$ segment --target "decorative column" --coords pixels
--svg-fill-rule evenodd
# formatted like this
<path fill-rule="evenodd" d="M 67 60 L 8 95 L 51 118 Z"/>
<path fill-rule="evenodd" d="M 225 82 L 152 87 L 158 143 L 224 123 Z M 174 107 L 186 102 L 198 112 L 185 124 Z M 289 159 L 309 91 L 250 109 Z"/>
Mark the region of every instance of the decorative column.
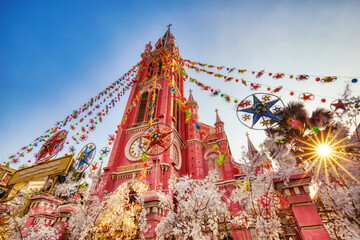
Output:
<path fill-rule="evenodd" d="M 285 185 L 284 181 L 275 178 L 274 182 L 276 190 L 282 194 L 288 202 L 294 214 L 295 219 L 301 234 L 302 240 L 330 240 L 329 234 L 323 225 L 323 222 L 310 196 L 309 184 L 311 180 L 312 173 L 302 173 L 298 174 L 295 174 L 290 177 L 290 181 Z"/>

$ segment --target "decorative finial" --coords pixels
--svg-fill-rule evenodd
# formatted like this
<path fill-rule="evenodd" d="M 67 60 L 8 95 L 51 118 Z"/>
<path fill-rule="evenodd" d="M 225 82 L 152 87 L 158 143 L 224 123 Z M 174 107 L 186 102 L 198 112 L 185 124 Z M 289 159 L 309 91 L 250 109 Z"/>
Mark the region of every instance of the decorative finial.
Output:
<path fill-rule="evenodd" d="M 188 101 L 193 101 L 194 102 L 195 101 L 192 95 L 192 91 L 190 88 L 189 93 Z"/>
<path fill-rule="evenodd" d="M 221 121 L 220 117 L 218 113 L 218 109 L 215 109 L 216 115 L 216 122 L 221 122 Z"/>
<path fill-rule="evenodd" d="M 170 24 L 166 27 L 170 28 L 172 25 L 173 24 Z"/>

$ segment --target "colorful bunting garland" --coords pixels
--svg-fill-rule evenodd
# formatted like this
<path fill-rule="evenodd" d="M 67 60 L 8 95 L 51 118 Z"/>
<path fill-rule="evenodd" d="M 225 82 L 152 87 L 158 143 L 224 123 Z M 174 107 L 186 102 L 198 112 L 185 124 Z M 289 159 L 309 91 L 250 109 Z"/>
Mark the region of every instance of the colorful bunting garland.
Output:
<path fill-rule="evenodd" d="M 319 97 L 321 102 L 323 103 L 327 102 L 326 98 L 336 99 L 336 98 L 329 96 L 324 96 L 316 94 L 310 93 L 305 93 L 285 88 L 282 86 L 274 86 L 265 84 L 261 84 L 256 82 L 249 81 L 244 79 L 241 79 L 241 83 L 245 86 L 248 86 L 249 82 L 250 84 L 250 90 L 257 91 L 258 89 L 259 91 L 262 86 L 267 86 L 266 90 L 272 93 L 278 93 L 281 91 L 288 91 L 290 96 L 295 96 L 295 92 L 299 93 L 298 98 L 298 99 L 303 101 L 314 100 L 315 96 Z M 226 93 L 221 94 L 221 90 L 212 88 L 208 85 L 206 85 L 202 83 L 196 79 L 192 77 L 189 77 L 189 81 L 195 83 L 199 86 L 204 90 L 209 90 L 212 92 L 211 96 L 216 96 L 218 95 L 225 98 L 227 102 L 231 102 L 229 94 L 224 94 Z M 205 69 L 190 67 L 190 69 L 195 69 L 196 72 L 204 72 L 212 75 L 219 78 L 224 78 L 226 83 L 230 81 L 235 80 L 235 82 L 240 82 L 240 80 L 238 79 L 224 75 L 218 74 L 213 74 L 213 72 L 209 72 Z M 230 97 L 233 98 L 236 104 L 239 100 L 234 97 Z"/>
<path fill-rule="evenodd" d="M 94 125 L 102 122 L 103 118 L 115 104 L 126 91 L 129 90 L 133 82 L 137 75 L 135 75 L 135 78 L 131 78 L 138 69 L 139 64 L 138 63 L 125 74 L 96 96 L 91 98 L 89 102 L 85 104 L 77 110 L 73 110 L 72 114 L 68 115 L 63 121 L 58 121 L 53 128 L 47 130 L 44 134 L 37 138 L 30 144 L 21 148 L 19 152 L 8 157 L 12 163 L 20 163 L 19 159 L 32 151 L 34 147 L 40 145 L 48 139 L 54 134 L 66 128 L 72 131 L 79 130 L 76 134 L 69 134 L 69 138 L 77 144 L 79 144 L 79 140 L 85 141 L 87 138 L 87 134 L 95 130 L 96 126 Z M 87 125 L 84 120 L 93 115 L 96 110 L 100 110 L 93 119 L 90 119 Z M 103 110 L 101 112 L 101 105 L 105 106 Z M 116 97 L 112 94 L 119 92 Z M 75 137 L 80 135 L 80 131 L 83 134 L 79 137 Z M 78 127 L 81 124 L 85 125 Z M 109 100 L 108 104 L 105 103 Z M 71 125 L 68 124 L 72 121 Z M 129 82 L 126 85 L 125 82 Z M 93 120 L 97 118 L 97 121 Z M 69 142 L 65 143 L 69 145 Z M 27 161 L 31 163 L 31 160 Z M 98 102 L 98 104 L 94 103 Z"/>
<path fill-rule="evenodd" d="M 295 79 L 299 81 L 303 81 L 312 78 L 317 82 L 328 83 L 336 81 L 336 80 L 341 78 L 342 79 L 351 80 L 352 83 L 357 83 L 359 77 L 339 76 L 326 76 L 306 74 L 297 74 L 281 73 L 277 73 L 267 72 L 264 70 L 258 70 L 256 71 L 252 70 L 231 68 L 223 66 L 216 66 L 189 60 L 187 59 L 180 59 L 185 63 L 186 62 L 188 67 L 192 68 L 198 65 L 202 67 L 207 67 L 213 69 L 221 70 L 225 69 L 228 73 L 237 72 L 241 74 L 242 74 L 246 72 L 251 72 L 256 78 L 260 78 L 264 75 L 268 75 L 268 76 L 273 78 L 274 79 L 281 79 L 287 77 L 291 79 Z M 218 76 L 216 77 L 221 77 L 221 74 L 214 74 Z"/>

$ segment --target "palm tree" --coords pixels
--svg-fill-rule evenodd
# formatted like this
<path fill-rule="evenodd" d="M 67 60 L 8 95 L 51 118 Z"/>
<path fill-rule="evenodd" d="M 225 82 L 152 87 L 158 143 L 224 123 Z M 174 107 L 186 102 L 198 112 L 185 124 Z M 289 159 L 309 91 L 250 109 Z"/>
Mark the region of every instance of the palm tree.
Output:
<path fill-rule="evenodd" d="M 334 117 L 332 112 L 328 110 L 323 108 L 319 108 L 314 111 L 310 115 L 305 108 L 304 104 L 300 102 L 295 102 L 293 101 L 288 103 L 284 110 L 280 114 L 284 116 L 277 124 L 266 130 L 267 137 L 274 136 L 280 139 L 292 152 L 296 156 L 301 155 L 304 145 L 301 141 L 307 141 L 309 136 L 316 134 L 320 131 L 326 132 L 333 124 Z M 304 160 L 302 157 L 296 157 L 297 163 L 299 166 Z"/>

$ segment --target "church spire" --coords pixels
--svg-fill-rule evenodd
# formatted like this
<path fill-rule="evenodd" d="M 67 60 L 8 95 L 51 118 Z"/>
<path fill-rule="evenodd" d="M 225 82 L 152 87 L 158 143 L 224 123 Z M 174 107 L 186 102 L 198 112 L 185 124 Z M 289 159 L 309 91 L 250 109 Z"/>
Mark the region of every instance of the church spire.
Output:
<path fill-rule="evenodd" d="M 246 133 L 248 146 L 248 153 L 253 159 L 258 153 L 258 152 L 254 145 L 253 144 L 249 137 L 249 135 L 250 134 Z"/>
<path fill-rule="evenodd" d="M 190 88 L 189 93 L 188 101 L 196 102 L 195 101 L 192 94 L 192 90 Z"/>
<path fill-rule="evenodd" d="M 216 115 L 216 122 L 222 122 L 220 117 L 218 113 L 218 109 L 215 109 Z"/>
<path fill-rule="evenodd" d="M 170 31 L 170 26 L 171 28 L 172 24 L 170 24 L 167 26 L 168 28 L 164 35 L 162 39 L 164 44 L 165 47 L 167 43 L 171 35 L 172 35 Z"/>
<path fill-rule="evenodd" d="M 166 27 L 168 27 L 167 31 L 165 33 L 162 38 L 159 39 L 155 45 L 155 48 L 158 49 L 165 47 L 168 48 L 175 47 L 175 38 L 172 34 L 170 30 L 170 26 L 172 26 L 172 24 L 170 24 Z"/>

